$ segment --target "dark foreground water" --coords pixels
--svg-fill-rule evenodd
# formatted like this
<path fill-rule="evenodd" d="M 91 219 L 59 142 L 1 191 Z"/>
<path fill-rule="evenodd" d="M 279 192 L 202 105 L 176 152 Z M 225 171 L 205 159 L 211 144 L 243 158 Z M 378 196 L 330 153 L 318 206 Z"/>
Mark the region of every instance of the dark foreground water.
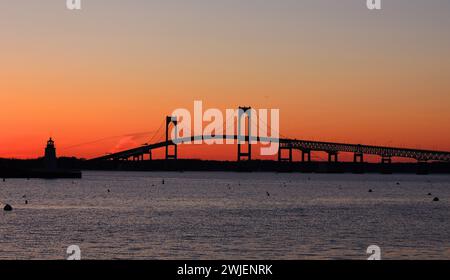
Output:
<path fill-rule="evenodd" d="M 83 259 L 350 259 L 367 259 L 366 249 L 370 245 L 380 246 L 383 259 L 450 259 L 450 176 L 386 175 L 354 175 L 197 172 L 175 173 L 145 173 L 85 172 L 83 180 L 8 180 L 0 183 L 0 203 L 10 203 L 14 208 L 13 212 L 0 212 L 0 259 L 65 259 L 68 245 L 79 245 Z M 437 196 L 440 202 L 431 202 Z"/>

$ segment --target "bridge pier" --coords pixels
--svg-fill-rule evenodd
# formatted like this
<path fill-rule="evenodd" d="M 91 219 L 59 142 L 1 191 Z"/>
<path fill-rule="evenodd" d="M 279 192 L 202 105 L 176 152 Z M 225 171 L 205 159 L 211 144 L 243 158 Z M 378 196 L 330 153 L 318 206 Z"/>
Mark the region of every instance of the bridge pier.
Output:
<path fill-rule="evenodd" d="M 364 154 L 362 153 L 354 153 L 354 163 L 363 163 L 364 161 Z"/>
<path fill-rule="evenodd" d="M 389 156 L 382 156 L 381 163 L 384 164 L 391 164 L 392 162 L 392 158 Z"/>
<path fill-rule="evenodd" d="M 279 147 L 278 156 L 278 161 L 287 161 L 292 162 L 293 160 L 293 148 L 291 147 Z M 288 150 L 288 157 L 283 157 L 283 152 L 284 150 Z"/>
<path fill-rule="evenodd" d="M 144 159 L 143 154 L 139 154 L 141 155 L 137 155 L 133 157 L 133 160 L 136 161 L 143 161 Z"/>
<path fill-rule="evenodd" d="M 327 152 L 328 154 L 328 162 L 336 162 L 337 164 L 338 160 L 338 152 L 332 151 L 331 152 Z"/>
<path fill-rule="evenodd" d="M 311 151 L 309 150 L 301 150 L 302 154 L 302 162 L 311 162 Z"/>
<path fill-rule="evenodd" d="M 241 160 L 246 159 L 250 162 L 252 157 L 251 146 L 251 107 L 239 107 L 238 120 L 237 119 L 238 125 L 238 135 L 237 140 L 238 151 L 237 160 L 239 161 L 243 161 Z M 244 144 L 247 137 L 241 135 L 241 118 L 245 113 L 248 117 L 247 133 L 248 137 L 247 148 L 247 152 L 243 152 L 242 149 L 243 144 L 241 143 L 244 142 Z"/>
<path fill-rule="evenodd" d="M 178 156 L 177 155 L 178 148 L 176 144 L 168 144 L 166 145 L 165 158 L 167 160 L 172 159 L 177 160 Z M 170 153 L 170 147 L 173 147 L 173 153 Z"/>
<path fill-rule="evenodd" d="M 166 138 L 165 155 L 165 159 L 167 160 L 172 159 L 176 160 L 178 158 L 177 155 L 178 147 L 176 143 L 175 143 L 171 140 L 169 140 L 169 128 L 170 124 L 173 124 L 174 126 L 175 131 L 175 135 L 177 135 L 177 121 L 176 117 L 168 116 L 166 118 Z M 173 153 L 170 153 L 170 147 L 174 147 Z"/>
<path fill-rule="evenodd" d="M 251 159 L 251 145 L 249 141 L 248 146 L 248 152 L 242 152 L 242 144 L 238 144 L 238 161 L 240 161 L 244 159 L 247 159 L 249 162 Z"/>

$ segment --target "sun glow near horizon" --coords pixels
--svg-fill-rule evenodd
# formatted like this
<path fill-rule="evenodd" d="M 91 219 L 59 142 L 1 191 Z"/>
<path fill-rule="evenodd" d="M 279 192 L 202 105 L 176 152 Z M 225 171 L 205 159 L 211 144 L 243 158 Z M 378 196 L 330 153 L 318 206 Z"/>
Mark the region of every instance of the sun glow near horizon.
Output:
<path fill-rule="evenodd" d="M 441 150 L 450 150 L 450 37 L 448 33 L 450 5 L 449 1 L 405 1 L 385 2 L 382 11 L 369 11 L 361 1 L 254 1 L 175 1 L 85 1 L 82 11 L 72 12 L 52 0 L 33 2 L 19 0 L 0 2 L 0 21 L 2 36 L 0 78 L 0 94 L 2 102 L 0 121 L 4 132 L 0 138 L 0 157 L 32 158 L 41 155 L 46 140 L 50 135 L 56 139 L 59 155 L 89 158 L 119 149 L 148 142 L 166 116 L 177 108 L 192 108 L 193 100 L 203 100 L 206 106 L 218 108 L 236 108 L 241 105 L 250 105 L 255 108 L 280 108 L 280 132 L 293 138 L 358 143 Z M 209 155 L 194 148 L 186 148 L 186 157 L 203 158 Z M 219 148 L 213 159 L 228 159 L 228 148 Z"/>

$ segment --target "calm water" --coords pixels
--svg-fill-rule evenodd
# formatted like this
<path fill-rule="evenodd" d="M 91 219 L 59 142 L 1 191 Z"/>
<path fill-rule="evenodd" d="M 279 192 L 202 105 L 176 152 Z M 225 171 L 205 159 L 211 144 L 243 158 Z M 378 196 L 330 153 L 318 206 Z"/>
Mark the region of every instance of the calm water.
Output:
<path fill-rule="evenodd" d="M 373 244 L 380 246 L 384 259 L 450 259 L 450 176 L 384 175 L 340 175 L 200 172 L 196 173 L 149 173 L 85 172 L 83 180 L 8 180 L 0 183 L 0 202 L 13 204 L 14 212 L 0 212 L 0 259 L 65 259 L 68 245 L 80 245 L 83 259 L 308 259 L 366 259 L 366 247 Z M 436 195 L 440 198 L 440 202 L 431 202 Z"/>

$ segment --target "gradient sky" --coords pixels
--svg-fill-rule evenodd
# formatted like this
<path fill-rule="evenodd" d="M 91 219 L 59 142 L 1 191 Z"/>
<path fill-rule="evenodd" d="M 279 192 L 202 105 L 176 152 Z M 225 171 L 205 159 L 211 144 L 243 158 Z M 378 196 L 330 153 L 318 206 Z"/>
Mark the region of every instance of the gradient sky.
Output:
<path fill-rule="evenodd" d="M 148 142 L 167 114 L 178 108 L 192 108 L 194 100 L 202 100 L 205 107 L 234 108 L 240 105 L 251 105 L 256 108 L 279 108 L 281 113 L 281 133 L 294 138 L 450 150 L 450 0 L 383 0 L 383 11 L 369 11 L 362 0 L 82 0 L 83 11 L 66 11 L 65 0 L 0 0 L 0 123 L 2 130 L 0 137 L 0 157 L 30 158 L 42 155 L 46 139 L 50 136 L 55 137 L 59 155 L 90 157 Z M 201 152 L 195 147 L 187 147 L 181 157 L 204 157 L 219 148 L 211 147 Z M 234 148 L 226 147 L 211 158 L 235 159 Z"/>

